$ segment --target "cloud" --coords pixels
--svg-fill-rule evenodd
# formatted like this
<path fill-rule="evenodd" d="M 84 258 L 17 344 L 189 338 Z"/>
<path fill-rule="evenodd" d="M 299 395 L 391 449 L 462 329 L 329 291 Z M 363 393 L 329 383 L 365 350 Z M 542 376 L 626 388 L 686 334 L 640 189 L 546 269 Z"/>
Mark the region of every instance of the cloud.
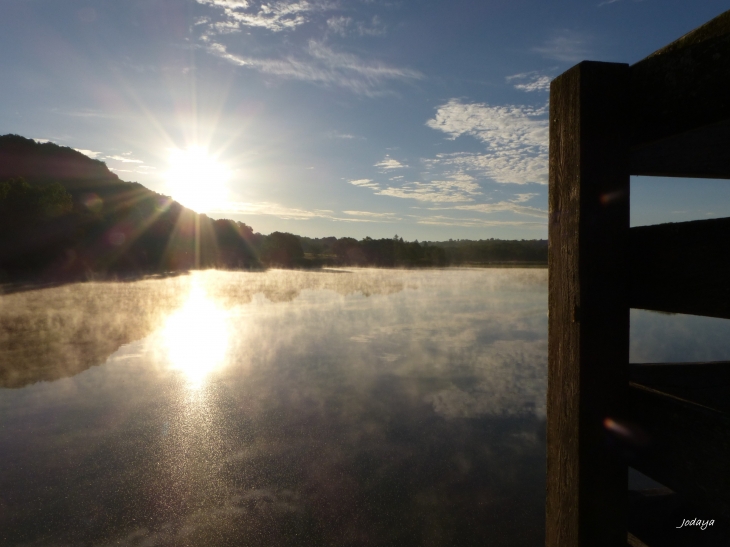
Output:
<path fill-rule="evenodd" d="M 328 29 L 332 32 L 340 35 L 344 37 L 347 34 L 348 28 L 352 23 L 353 21 L 352 17 L 336 16 L 328 19 L 327 22 Z"/>
<path fill-rule="evenodd" d="M 515 89 L 527 92 L 531 92 L 540 91 L 549 92 L 551 79 L 549 76 L 542 74 L 537 71 L 530 72 L 512 75 L 506 78 L 506 82 L 521 82 L 513 84 Z"/>
<path fill-rule="evenodd" d="M 397 221 L 402 219 L 398 217 L 393 213 L 379 213 L 364 211 L 341 211 L 346 214 L 353 216 L 364 217 L 383 220 L 384 221 Z"/>
<path fill-rule="evenodd" d="M 463 135 L 469 135 L 487 145 L 487 154 L 462 153 L 442 154 L 425 162 L 431 166 L 449 166 L 458 171 L 471 171 L 490 178 L 498 183 L 547 183 L 548 124 L 546 117 L 548 108 L 512 105 L 504 106 L 493 106 L 482 103 L 463 103 L 457 99 L 452 99 L 447 103 L 439 107 L 435 117 L 425 124 L 431 128 L 442 131 L 454 139 Z"/>
<path fill-rule="evenodd" d="M 417 222 L 418 224 L 442 226 L 471 227 L 488 227 L 509 226 L 532 227 L 545 227 L 545 222 L 521 221 L 489 220 L 476 218 L 458 218 L 443 216 L 430 216 L 420 218 Z"/>
<path fill-rule="evenodd" d="M 323 14 L 342 9 L 342 5 L 336 1 L 321 0 L 277 1 L 272 2 L 248 0 L 196 0 L 199 4 L 209 6 L 218 10 L 222 19 L 214 21 L 211 17 L 205 16 L 197 18 L 194 23 L 195 27 L 205 26 L 205 37 L 239 32 L 246 28 L 260 28 L 276 33 L 284 31 L 293 31 L 302 26 L 312 22 Z M 367 21 L 355 21 L 351 16 L 336 15 L 326 18 L 327 32 L 344 37 L 348 35 L 377 36 L 385 34 L 386 28 L 381 19 L 376 15 Z"/>
<path fill-rule="evenodd" d="M 125 156 L 128 156 L 128 154 L 124 154 L 124 155 L 105 156 L 105 159 L 110 159 L 126 163 L 143 163 L 141 160 L 133 159 Z"/>
<path fill-rule="evenodd" d="M 520 203 L 528 201 L 533 198 L 538 196 L 540 194 L 534 193 L 517 193 L 519 194 L 515 194 L 515 198 L 509 201 L 516 203 Z"/>
<path fill-rule="evenodd" d="M 231 213 L 275 216 L 284 219 L 288 219 L 303 220 L 321 217 L 328 217 L 332 211 L 326 210 L 316 210 L 312 211 L 296 208 L 291 208 L 274 203 L 268 202 L 260 202 L 256 203 L 248 202 L 230 202 L 218 208 L 211 213 Z"/>
<path fill-rule="evenodd" d="M 354 140 L 352 139 L 364 140 L 364 137 L 359 136 L 346 133 L 342 133 L 335 131 L 331 131 L 327 133 L 328 138 L 333 138 L 345 140 Z"/>
<path fill-rule="evenodd" d="M 375 164 L 374 166 L 386 170 L 403 168 L 408 166 L 400 163 L 400 162 L 387 156 L 382 161 Z"/>
<path fill-rule="evenodd" d="M 325 86 L 342 87 L 362 95 L 375 96 L 387 94 L 386 82 L 396 80 L 405 81 L 423 78 L 422 74 L 415 70 L 390 66 L 381 62 L 365 60 L 353 54 L 336 51 L 322 42 L 328 35 L 337 34 L 343 36 L 353 34 L 363 36 L 384 34 L 385 28 L 379 17 L 375 16 L 367 22 L 359 22 L 348 16 L 333 15 L 329 12 L 343 9 L 341 3 L 334 0 L 263 1 L 257 0 L 195 0 L 200 4 L 213 8 L 210 15 L 195 19 L 194 27 L 199 34 L 200 46 L 211 54 L 237 65 L 259 71 L 264 74 L 316 83 Z M 293 42 L 287 40 L 279 45 L 279 52 L 272 56 L 243 54 L 231 49 L 232 44 L 223 40 L 224 36 L 252 28 L 260 28 L 275 33 L 294 30 L 311 22 L 311 29 L 321 28 L 321 23 L 326 23 L 326 30 L 320 40 L 310 39 L 305 46 L 292 46 Z"/>
<path fill-rule="evenodd" d="M 481 189 L 472 176 L 464 174 L 452 175 L 451 180 L 438 180 L 427 182 L 411 182 L 398 187 L 390 187 L 379 190 L 375 194 L 401 198 L 414 199 L 419 201 L 436 202 L 458 202 L 473 201 L 475 195 L 481 194 Z"/>
<path fill-rule="evenodd" d="M 306 81 L 322 85 L 327 87 L 332 86 L 344 88 L 356 93 L 368 96 L 379 96 L 388 93 L 385 87 L 386 82 L 394 80 L 404 81 L 422 78 L 422 74 L 415 70 L 392 67 L 380 62 L 368 62 L 352 54 L 337 52 L 322 43 L 311 40 L 303 54 L 297 57 L 293 55 L 277 59 L 266 59 L 240 56 L 229 52 L 223 44 L 209 41 L 205 46 L 208 52 L 239 66 L 256 70 L 262 73 L 277 76 L 282 78 Z"/>
<path fill-rule="evenodd" d="M 358 186 L 375 189 L 380 189 L 380 185 L 369 179 L 358 179 L 356 180 L 350 180 L 349 183 L 353 185 Z"/>
<path fill-rule="evenodd" d="M 504 201 L 500 202 L 475 204 L 467 205 L 461 205 L 450 207 L 448 209 L 457 210 L 464 210 L 484 213 L 509 212 L 522 215 L 533 216 L 546 219 L 548 215 L 547 211 L 538 208 L 518 205 L 515 201 Z M 435 208 L 434 210 L 439 210 Z"/>
<path fill-rule="evenodd" d="M 208 24 L 208 34 L 222 34 L 239 31 L 242 27 L 261 28 L 274 32 L 294 29 L 310 21 L 308 14 L 313 12 L 333 9 L 335 4 L 327 2 L 310 2 L 305 0 L 294 2 L 277 1 L 273 2 L 257 2 L 245 0 L 196 0 L 200 4 L 212 6 L 223 10 L 224 20 L 214 23 L 204 19 L 199 19 L 195 24 Z"/>
<path fill-rule="evenodd" d="M 109 119 L 122 117 L 117 114 L 113 114 L 92 109 L 66 109 L 68 110 L 53 108 L 52 107 L 51 112 L 61 115 L 84 118 L 107 118 Z"/>
<path fill-rule="evenodd" d="M 196 0 L 201 4 L 205 4 L 223 8 L 228 9 L 248 8 L 250 4 L 250 0 Z"/>
<path fill-rule="evenodd" d="M 73 149 L 93 159 L 97 159 L 98 157 L 101 153 L 99 152 L 94 151 L 86 149 L 81 149 L 75 148 Z"/>
<path fill-rule="evenodd" d="M 225 204 L 221 205 L 210 211 L 210 213 L 216 214 L 232 214 L 265 215 L 272 216 L 286 220 L 308 220 L 316 218 L 345 222 L 377 222 L 382 219 L 358 218 L 351 218 L 336 216 L 332 210 L 309 210 L 297 208 L 292 208 L 275 203 L 269 202 L 238 202 L 232 201 Z M 344 212 L 351 215 L 354 212 Z"/>
<path fill-rule="evenodd" d="M 376 15 L 372 17 L 369 25 L 363 22 L 359 22 L 355 25 L 357 32 L 361 36 L 378 36 L 386 34 L 386 28 L 381 19 Z"/>
<path fill-rule="evenodd" d="M 349 180 L 349 183 L 357 186 L 372 189 L 378 195 L 438 203 L 450 203 L 474 201 L 474 196 L 481 194 L 481 187 L 472 176 L 464 173 L 457 173 L 449 176 L 447 180 L 435 180 L 427 182 L 414 181 L 405 183 L 399 186 L 384 186 L 370 179 Z M 402 176 L 390 178 L 391 182 L 402 178 Z"/>
<path fill-rule="evenodd" d="M 327 21 L 328 30 L 333 33 L 344 37 L 348 35 L 355 34 L 361 36 L 378 36 L 386 34 L 386 28 L 381 19 L 376 15 L 372 17 L 369 24 L 361 21 L 355 22 L 352 17 L 338 16 L 330 17 Z"/>
<path fill-rule="evenodd" d="M 556 33 L 541 46 L 532 48 L 532 50 L 546 58 L 571 63 L 576 63 L 586 59 L 590 56 L 590 51 L 585 44 L 590 40 L 587 36 L 582 33 L 568 30 L 563 30 Z"/>

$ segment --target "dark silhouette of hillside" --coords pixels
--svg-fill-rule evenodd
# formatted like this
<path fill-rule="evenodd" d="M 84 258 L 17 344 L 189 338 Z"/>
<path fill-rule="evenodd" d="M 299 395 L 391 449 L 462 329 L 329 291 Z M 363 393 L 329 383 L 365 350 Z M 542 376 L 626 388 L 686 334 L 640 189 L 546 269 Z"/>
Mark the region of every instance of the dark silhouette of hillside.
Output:
<path fill-rule="evenodd" d="M 72 149 L 51 143 L 41 143 L 16 135 L 0 136 L 0 280 L 32 279 L 50 281 L 107 276 L 129 276 L 203 268 L 247 269 L 266 267 L 376 266 L 381 267 L 421 267 L 482 264 L 547 264 L 547 241 L 486 241 L 408 242 L 399 237 L 380 239 L 326 238 L 314 239 L 281 232 L 261 236 L 245 223 L 228 220 L 215 220 L 186 208 L 168 197 L 152 191 L 137 183 L 122 181 L 101 162 Z"/>
<path fill-rule="evenodd" d="M 72 149 L 49 143 L 40 143 L 15 135 L 0 136 L 0 275 L 8 279 L 32 277 L 46 279 L 69 278 L 109 274 L 139 274 L 183 270 L 197 267 L 256 268 L 261 266 L 254 244 L 256 238 L 251 228 L 243 223 L 229 220 L 215 220 L 187 209 L 168 197 L 156 193 L 137 183 L 122 181 L 102 163 Z"/>

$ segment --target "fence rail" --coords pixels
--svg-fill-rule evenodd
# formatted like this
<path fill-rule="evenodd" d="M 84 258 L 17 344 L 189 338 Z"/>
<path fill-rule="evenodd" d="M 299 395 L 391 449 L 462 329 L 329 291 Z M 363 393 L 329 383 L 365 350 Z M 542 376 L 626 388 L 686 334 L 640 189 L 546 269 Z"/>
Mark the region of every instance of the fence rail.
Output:
<path fill-rule="evenodd" d="M 629 315 L 630 307 L 730 318 L 730 218 L 629 229 L 629 175 L 651 175 L 730 178 L 730 15 L 728 11 L 636 64 L 581 62 L 551 83 L 549 177 L 549 347 L 548 354 L 546 546 L 550 547 L 613 546 L 642 543 L 627 531 L 627 476 L 629 464 L 682 495 L 730 517 L 730 476 L 725 469 L 730 458 L 730 363 L 628 365 Z"/>

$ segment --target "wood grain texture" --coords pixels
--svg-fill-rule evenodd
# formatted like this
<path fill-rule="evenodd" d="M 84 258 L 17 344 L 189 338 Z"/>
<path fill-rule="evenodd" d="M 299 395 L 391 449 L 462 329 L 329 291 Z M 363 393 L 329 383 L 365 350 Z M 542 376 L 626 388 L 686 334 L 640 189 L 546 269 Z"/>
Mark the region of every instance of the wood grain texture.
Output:
<path fill-rule="evenodd" d="M 632 382 L 629 387 L 630 433 L 628 440 L 633 456 L 630 463 L 634 468 L 701 506 L 714 509 L 719 515 L 730 517 L 730 473 L 726 472 L 730 457 L 730 416 L 723 412 Z"/>
<path fill-rule="evenodd" d="M 634 308 L 726 318 L 730 318 L 730 229 L 730 218 L 636 227 L 630 229 L 630 306 Z"/>
<path fill-rule="evenodd" d="M 630 67 L 631 105 L 631 146 L 635 148 L 709 125 L 730 120 L 730 96 L 727 91 L 730 81 L 730 10 Z"/>
<path fill-rule="evenodd" d="M 730 9 L 720 14 L 709 21 L 689 32 L 646 57 L 645 61 L 664 56 L 670 54 L 684 51 L 710 40 L 727 35 L 730 31 Z"/>
<path fill-rule="evenodd" d="M 627 468 L 620 455 L 609 446 L 603 425 L 606 417 L 620 418 L 625 410 L 627 398 L 629 314 L 627 291 L 627 263 L 629 215 L 629 188 L 627 118 L 628 64 L 583 62 L 552 81 L 550 105 L 549 270 L 549 359 L 547 411 L 547 462 L 546 545 L 552 547 L 605 546 L 626 545 L 626 500 Z"/>
<path fill-rule="evenodd" d="M 632 150 L 630 154 L 630 171 L 633 175 L 680 177 L 724 179 L 730 177 L 730 122 L 724 122 L 691 131 Z"/>

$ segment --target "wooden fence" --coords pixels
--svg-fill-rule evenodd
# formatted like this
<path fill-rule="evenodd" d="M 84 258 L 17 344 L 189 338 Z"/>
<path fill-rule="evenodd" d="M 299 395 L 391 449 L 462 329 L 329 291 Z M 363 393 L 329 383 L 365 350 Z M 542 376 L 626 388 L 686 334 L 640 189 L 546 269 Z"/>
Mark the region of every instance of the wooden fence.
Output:
<path fill-rule="evenodd" d="M 627 546 L 627 447 L 634 455 L 630 465 L 698 504 L 730 516 L 730 363 L 629 365 L 629 310 L 635 308 L 730 318 L 730 218 L 629 228 L 630 175 L 730 178 L 730 10 L 635 64 L 582 62 L 555 79 L 551 84 L 549 178 L 549 361 L 547 415 L 547 459 L 546 546 L 553 547 Z"/>

